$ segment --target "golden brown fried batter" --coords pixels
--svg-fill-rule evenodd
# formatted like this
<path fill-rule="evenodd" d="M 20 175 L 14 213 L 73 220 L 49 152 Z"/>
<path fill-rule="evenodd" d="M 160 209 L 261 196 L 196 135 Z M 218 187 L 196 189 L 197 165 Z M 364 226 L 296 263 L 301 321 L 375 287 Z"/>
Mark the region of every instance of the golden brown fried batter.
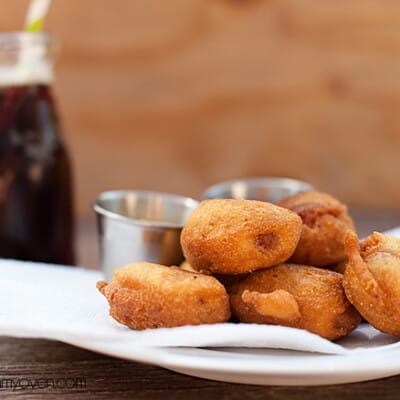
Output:
<path fill-rule="evenodd" d="M 133 329 L 140 330 L 149 328 L 172 327 L 187 325 L 212 324 L 227 321 L 231 314 L 229 304 L 229 298 L 224 287 L 214 277 L 185 271 L 178 267 L 168 267 L 152 263 L 138 262 L 116 270 L 113 280 L 109 283 L 102 281 L 97 283 L 97 288 L 108 300 L 110 307 L 110 315 L 119 322 Z"/>
<path fill-rule="evenodd" d="M 308 266 L 289 264 L 283 264 L 272 268 L 256 271 L 240 282 L 232 286 L 229 290 L 232 311 L 241 322 L 280 325 L 304 329 L 331 340 L 335 340 L 345 336 L 357 327 L 360 322 L 360 316 L 345 297 L 342 285 L 342 276 L 332 271 Z"/>
<path fill-rule="evenodd" d="M 295 212 L 301 217 L 303 224 L 301 237 L 298 245 L 290 261 L 296 263 L 317 266 L 326 266 L 338 263 L 342 261 L 346 258 L 344 247 L 344 234 L 349 229 L 354 230 L 354 225 L 345 205 L 330 195 L 325 193 L 309 191 L 297 194 L 281 200 L 278 204 Z"/>
<path fill-rule="evenodd" d="M 359 245 L 357 235 L 350 231 L 346 234 L 345 241 L 346 249 L 349 259 L 344 276 L 344 286 L 347 297 L 365 319 L 374 327 L 383 332 L 395 335 L 400 335 L 400 239 L 375 232 L 369 236 Z"/>
<path fill-rule="evenodd" d="M 275 265 L 285 261 L 293 254 L 299 239 L 301 231 L 301 220 L 294 212 L 269 203 L 249 200 L 219 199 L 203 201 L 200 205 L 191 215 L 184 226 L 181 236 L 181 243 L 186 259 L 195 270 L 206 273 L 233 274 L 240 274 Z"/>

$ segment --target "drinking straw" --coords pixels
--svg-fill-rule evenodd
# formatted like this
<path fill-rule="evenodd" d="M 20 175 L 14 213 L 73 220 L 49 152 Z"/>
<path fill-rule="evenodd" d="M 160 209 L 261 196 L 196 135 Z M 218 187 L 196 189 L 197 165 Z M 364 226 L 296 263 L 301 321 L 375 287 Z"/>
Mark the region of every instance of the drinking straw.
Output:
<path fill-rule="evenodd" d="M 43 26 L 50 4 L 51 0 L 31 0 L 25 22 L 25 31 L 32 32 L 39 32 L 42 30 Z"/>

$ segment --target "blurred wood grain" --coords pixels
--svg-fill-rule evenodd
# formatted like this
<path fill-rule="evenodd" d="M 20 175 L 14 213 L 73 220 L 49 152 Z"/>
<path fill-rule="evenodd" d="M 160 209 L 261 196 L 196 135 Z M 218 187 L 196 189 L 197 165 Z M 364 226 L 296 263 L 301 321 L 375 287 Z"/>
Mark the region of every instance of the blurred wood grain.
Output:
<path fill-rule="evenodd" d="M 80 215 L 90 215 L 90 203 L 100 191 L 116 188 L 145 188 L 198 196 L 206 186 L 217 181 L 235 177 L 269 175 L 297 177 L 311 182 L 319 188 L 333 193 L 353 206 L 400 208 L 400 52 L 400 2 L 393 0 L 171 0 L 116 0 L 111 3 L 105 0 L 54 0 L 46 27 L 60 38 L 62 45 L 57 71 L 56 91 L 75 168 L 77 205 Z M 27 0 L 1 0 L 0 30 L 14 30 L 21 27 Z"/>

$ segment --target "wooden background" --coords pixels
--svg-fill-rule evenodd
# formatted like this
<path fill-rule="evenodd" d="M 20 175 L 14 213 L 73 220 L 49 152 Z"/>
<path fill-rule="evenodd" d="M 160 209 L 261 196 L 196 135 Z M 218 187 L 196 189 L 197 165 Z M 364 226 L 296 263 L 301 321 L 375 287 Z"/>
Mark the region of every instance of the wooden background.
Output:
<path fill-rule="evenodd" d="M 265 175 L 298 177 L 335 194 L 353 206 L 400 209 L 400 2 L 395 0 L 115 0 L 54 0 L 46 26 L 62 40 L 62 50 L 57 68 L 56 90 L 75 170 L 77 208 L 80 215 L 91 215 L 90 204 L 100 191 L 116 188 L 145 188 L 198 196 L 207 185 L 228 178 Z M 19 29 L 22 24 L 27 0 L 0 0 L 0 30 Z"/>

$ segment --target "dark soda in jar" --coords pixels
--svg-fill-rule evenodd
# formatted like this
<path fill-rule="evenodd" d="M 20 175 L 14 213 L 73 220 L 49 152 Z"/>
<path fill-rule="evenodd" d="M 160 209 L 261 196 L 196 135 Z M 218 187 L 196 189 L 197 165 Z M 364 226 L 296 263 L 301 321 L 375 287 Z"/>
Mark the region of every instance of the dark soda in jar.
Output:
<path fill-rule="evenodd" d="M 74 265 L 73 236 L 73 207 L 71 173 L 68 155 L 61 135 L 59 123 L 51 90 L 51 67 L 49 59 L 45 60 L 43 51 L 24 58 L 19 56 L 16 65 L 8 65 L 2 69 L 2 36 L 0 33 L 0 257 Z M 40 34 L 24 44 L 26 49 L 32 42 L 48 40 L 45 35 Z M 8 41 L 13 40 L 13 35 L 8 34 Z M 14 47 L 22 47 L 18 41 Z M 38 54 L 43 60 L 38 60 Z M 13 51 L 17 50 L 9 45 Z"/>

